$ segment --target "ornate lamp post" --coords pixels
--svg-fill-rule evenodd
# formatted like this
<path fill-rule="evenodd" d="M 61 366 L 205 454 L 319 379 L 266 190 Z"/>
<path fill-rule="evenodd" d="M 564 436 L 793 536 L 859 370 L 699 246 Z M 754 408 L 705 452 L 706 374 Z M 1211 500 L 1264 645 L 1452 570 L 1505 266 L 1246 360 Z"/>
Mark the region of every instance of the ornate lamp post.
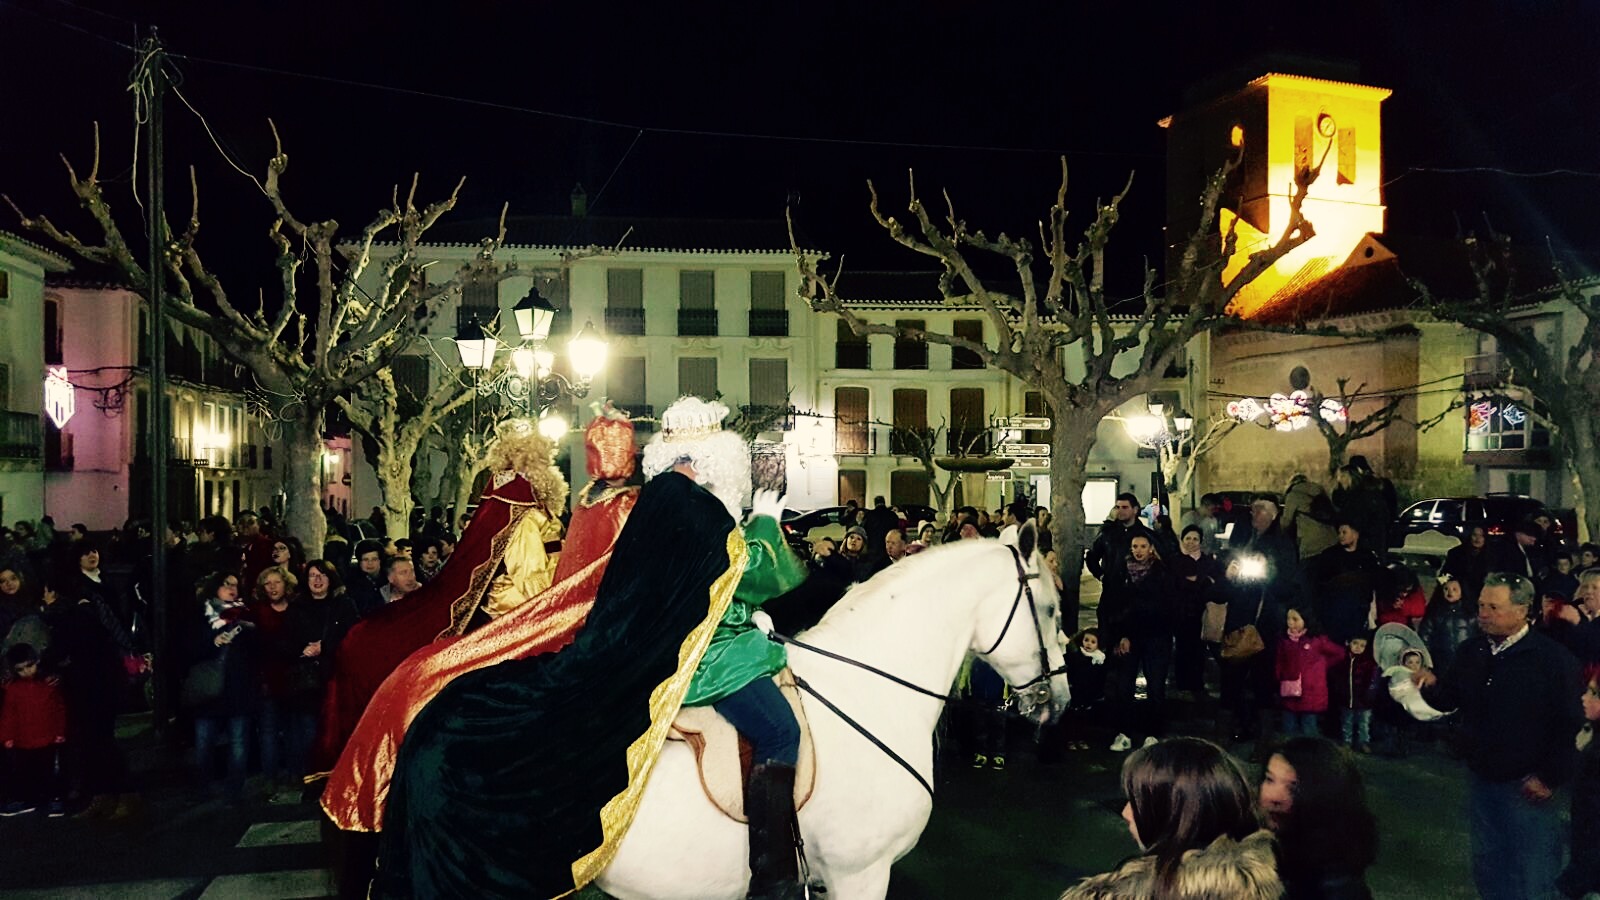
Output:
<path fill-rule="evenodd" d="M 486 376 L 494 369 L 496 355 L 503 345 L 475 319 L 462 324 L 454 340 L 464 369 L 474 372 L 476 390 L 480 396 L 500 395 L 520 406 L 525 414 L 538 419 L 540 431 L 554 441 L 566 433 L 569 426 L 563 416 L 550 410 L 562 397 L 585 398 L 593 380 L 604 367 L 608 345 L 589 321 L 567 345 L 573 375 L 571 379 L 554 371 L 555 354 L 546 346 L 556 309 L 532 287 L 529 292 L 512 310 L 519 336 L 519 344 L 505 347 L 509 364 L 497 377 Z"/>
<path fill-rule="evenodd" d="M 1186 443 L 1192 435 L 1195 422 L 1193 415 L 1182 409 L 1170 413 L 1162 402 L 1149 403 L 1148 413 L 1123 418 L 1123 425 L 1130 439 L 1144 448 L 1155 451 L 1156 460 L 1156 499 L 1161 510 L 1171 510 L 1167 482 L 1169 469 L 1175 469 L 1175 460 L 1183 454 Z"/>

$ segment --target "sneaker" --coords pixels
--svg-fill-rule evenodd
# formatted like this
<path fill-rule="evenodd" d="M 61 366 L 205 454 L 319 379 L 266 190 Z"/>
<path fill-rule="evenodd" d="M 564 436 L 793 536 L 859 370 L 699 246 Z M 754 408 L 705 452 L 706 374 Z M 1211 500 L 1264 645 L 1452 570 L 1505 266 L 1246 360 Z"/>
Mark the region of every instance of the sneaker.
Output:
<path fill-rule="evenodd" d="M 973 757 L 972 768 L 984 768 L 988 763 L 988 758 L 984 755 L 978 754 Z"/>
<path fill-rule="evenodd" d="M 1116 752 L 1122 752 L 1131 749 L 1132 743 L 1130 739 L 1124 734 L 1119 733 L 1112 742 L 1109 749 Z"/>
<path fill-rule="evenodd" d="M 35 805 L 28 803 L 17 801 L 13 801 L 0 808 L 0 816 L 11 817 L 31 813 L 38 809 Z"/>
<path fill-rule="evenodd" d="M 1148 748 L 1158 743 L 1158 739 L 1153 736 L 1147 736 L 1142 743 L 1141 747 Z"/>
<path fill-rule="evenodd" d="M 1006 767 L 1006 761 L 1004 757 L 996 755 L 990 761 L 990 767 L 995 770 L 1004 770 Z"/>
<path fill-rule="evenodd" d="M 62 800 L 57 799 L 49 802 L 46 815 L 50 818 L 60 818 L 66 815 L 65 805 Z"/>

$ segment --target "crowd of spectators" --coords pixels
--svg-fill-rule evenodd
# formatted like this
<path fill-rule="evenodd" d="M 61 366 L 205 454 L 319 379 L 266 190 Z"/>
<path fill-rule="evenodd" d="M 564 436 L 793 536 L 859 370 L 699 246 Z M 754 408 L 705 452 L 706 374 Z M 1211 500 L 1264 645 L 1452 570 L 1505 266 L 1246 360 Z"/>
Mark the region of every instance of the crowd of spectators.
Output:
<path fill-rule="evenodd" d="M 50 517 L 0 530 L 0 650 L 5 662 L 0 698 L 0 817 L 33 813 L 123 820 L 139 811 L 139 798 L 115 738 L 116 715 L 150 706 L 158 678 L 171 691 L 177 732 L 192 741 L 199 790 L 230 801 L 300 785 L 305 775 L 321 699 L 344 636 L 362 615 L 414 592 L 442 569 L 455 547 L 441 510 L 416 523 L 412 540 L 365 539 L 330 510 L 328 539 L 315 557 L 265 509 L 167 525 L 166 657 L 155 667 L 149 523 L 137 522 L 98 536 L 80 524 L 59 531 Z"/>

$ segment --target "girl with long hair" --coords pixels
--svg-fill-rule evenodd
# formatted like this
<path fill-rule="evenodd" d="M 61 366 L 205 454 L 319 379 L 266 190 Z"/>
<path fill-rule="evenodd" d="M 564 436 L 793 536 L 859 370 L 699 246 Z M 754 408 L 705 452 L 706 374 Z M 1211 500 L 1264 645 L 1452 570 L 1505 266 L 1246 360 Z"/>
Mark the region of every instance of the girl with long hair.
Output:
<path fill-rule="evenodd" d="M 1199 900 L 1206 897 L 1233 900 L 1266 900 L 1283 896 L 1272 835 L 1260 829 L 1249 784 L 1239 764 L 1216 744 L 1196 738 L 1179 736 L 1142 748 L 1130 755 L 1122 768 L 1122 787 L 1127 800 L 1122 815 L 1142 852 L 1107 873 L 1087 879 L 1062 895 L 1061 900 L 1097 900 L 1119 898 L 1162 900 Z"/>
<path fill-rule="evenodd" d="M 1370 900 L 1371 896 L 1363 875 L 1375 859 L 1377 844 L 1376 819 L 1367 807 L 1362 779 L 1351 755 L 1341 747 L 1320 737 L 1301 736 L 1288 739 L 1269 757 L 1258 793 L 1263 815 L 1280 842 L 1280 872 L 1289 900 Z"/>

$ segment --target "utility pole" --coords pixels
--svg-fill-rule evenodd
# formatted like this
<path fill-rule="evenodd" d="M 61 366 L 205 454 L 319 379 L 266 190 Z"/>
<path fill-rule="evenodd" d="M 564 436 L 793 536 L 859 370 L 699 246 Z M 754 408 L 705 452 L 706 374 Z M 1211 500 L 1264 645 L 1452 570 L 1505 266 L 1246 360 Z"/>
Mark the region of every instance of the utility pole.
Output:
<path fill-rule="evenodd" d="M 167 319 L 164 304 L 164 279 L 167 236 L 164 231 L 164 145 L 163 138 L 164 52 L 156 29 L 152 27 L 141 51 L 141 64 L 135 69 L 135 89 L 148 92 L 146 138 L 148 269 L 146 300 L 149 310 L 150 387 L 149 438 L 152 554 L 149 587 L 151 596 L 146 598 L 151 614 L 153 717 L 158 732 L 165 734 L 173 717 L 173 656 L 169 642 L 168 607 L 167 537 L 169 516 L 167 488 L 171 427 L 167 388 L 166 353 Z"/>

